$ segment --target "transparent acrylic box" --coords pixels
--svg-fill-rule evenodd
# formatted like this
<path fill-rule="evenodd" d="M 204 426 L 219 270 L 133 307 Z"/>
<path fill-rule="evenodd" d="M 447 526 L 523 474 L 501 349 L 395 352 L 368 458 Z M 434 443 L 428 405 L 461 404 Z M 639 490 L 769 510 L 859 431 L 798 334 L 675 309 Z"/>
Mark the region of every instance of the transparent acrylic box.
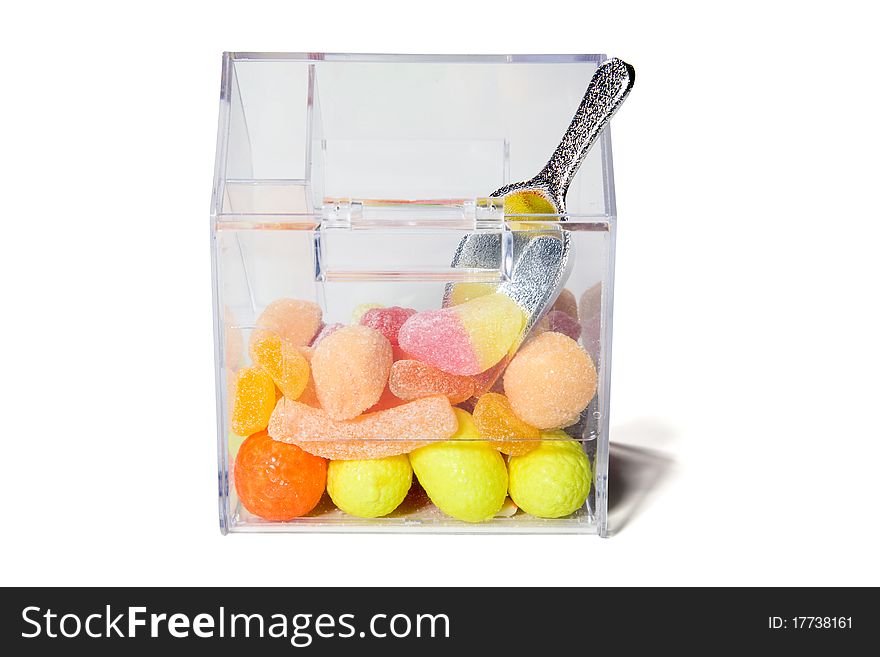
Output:
<path fill-rule="evenodd" d="M 289 520 L 267 520 L 249 512 L 238 498 L 233 475 L 236 454 L 245 438 L 231 430 L 237 382 L 244 369 L 257 367 L 248 351 L 262 314 L 277 299 L 296 299 L 318 304 L 323 324 L 352 324 L 356 307 L 365 303 L 425 310 L 440 308 L 447 284 L 480 283 L 492 290 L 510 275 L 503 257 L 499 268 L 455 269 L 449 264 L 461 239 L 474 234 L 509 235 L 515 221 L 488 196 L 502 185 L 534 176 L 556 147 L 603 55 L 458 56 L 230 53 L 223 56 L 220 113 L 211 217 L 217 382 L 220 521 L 222 531 L 586 533 L 607 534 L 608 417 L 615 213 L 610 137 L 606 129 L 585 159 L 568 192 L 566 216 L 532 216 L 527 225 L 534 230 L 570 236 L 572 266 L 565 286 L 571 314 L 580 324 L 579 344 L 591 357 L 597 373 L 596 393 L 575 424 L 564 429 L 589 458 L 591 479 L 585 503 L 574 512 L 558 518 L 536 517 L 505 502 L 505 512 L 479 523 L 457 520 L 435 507 L 413 477 L 413 488 L 398 508 L 384 517 L 366 518 L 345 514 L 325 495 L 311 512 Z M 397 436 L 387 440 L 419 440 L 419 435 Z M 472 410 L 474 398 L 461 405 Z"/>

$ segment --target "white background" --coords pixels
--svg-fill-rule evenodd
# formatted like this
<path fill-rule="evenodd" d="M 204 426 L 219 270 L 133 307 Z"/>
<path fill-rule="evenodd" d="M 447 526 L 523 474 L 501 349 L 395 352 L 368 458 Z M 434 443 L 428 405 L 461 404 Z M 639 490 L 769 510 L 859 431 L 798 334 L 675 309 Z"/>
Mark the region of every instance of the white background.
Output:
<path fill-rule="evenodd" d="M 514 584 L 878 585 L 880 425 L 878 129 L 876 20 L 861 2 L 455 2 L 153 2 L 136 7 L 123 3 L 9 3 L 0 24 L 4 54 L 0 79 L 0 304 L 3 353 L 0 362 L 0 495 L 0 583 L 153 585 Z M 357 536 L 221 536 L 217 527 L 214 391 L 208 219 L 222 50 L 397 52 L 606 52 L 631 61 L 639 71 L 635 90 L 613 123 L 619 222 L 611 439 L 627 448 L 628 501 L 617 508 L 615 537 Z"/>

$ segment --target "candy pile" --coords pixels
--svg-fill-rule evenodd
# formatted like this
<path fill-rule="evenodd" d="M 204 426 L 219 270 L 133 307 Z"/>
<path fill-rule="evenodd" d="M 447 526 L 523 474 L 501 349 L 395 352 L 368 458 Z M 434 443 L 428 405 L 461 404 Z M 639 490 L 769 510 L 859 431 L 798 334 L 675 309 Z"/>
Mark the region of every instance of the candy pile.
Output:
<path fill-rule="evenodd" d="M 454 306 L 426 311 L 364 303 L 353 310 L 351 324 L 325 324 L 318 304 L 285 298 L 271 303 L 259 317 L 249 339 L 250 365 L 235 370 L 230 395 L 231 432 L 245 438 L 236 454 L 232 474 L 239 500 L 250 513 L 268 520 L 285 521 L 313 512 L 326 492 L 334 504 L 347 514 L 367 518 L 386 516 L 399 507 L 411 490 L 422 490 L 441 511 L 462 521 L 479 522 L 520 511 L 546 519 L 569 515 L 583 506 L 591 486 L 590 462 L 580 444 L 561 429 L 577 424 L 597 390 L 599 288 L 588 290 L 579 302 L 565 289 L 549 312 L 535 326 L 527 341 L 516 349 L 525 318 L 517 303 L 488 287 L 473 287 L 454 297 Z"/>

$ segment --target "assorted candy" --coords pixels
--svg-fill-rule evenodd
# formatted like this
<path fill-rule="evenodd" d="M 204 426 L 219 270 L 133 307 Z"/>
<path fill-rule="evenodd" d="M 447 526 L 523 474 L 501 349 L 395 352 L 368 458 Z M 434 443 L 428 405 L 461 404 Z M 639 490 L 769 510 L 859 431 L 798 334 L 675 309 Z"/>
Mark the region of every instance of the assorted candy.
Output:
<path fill-rule="evenodd" d="M 461 283 L 455 285 L 445 308 L 418 312 L 412 308 L 365 303 L 353 310 L 351 324 L 325 323 L 318 304 L 284 298 L 270 304 L 258 317 L 249 339 L 250 365 L 230 372 L 230 427 L 239 448 L 231 470 L 239 499 L 247 512 L 267 520 L 286 521 L 312 512 L 323 513 L 333 505 L 349 515 L 372 519 L 432 504 L 442 513 L 467 523 L 522 514 L 553 518 L 571 514 L 583 506 L 591 485 L 590 461 L 579 442 L 560 430 L 578 422 L 597 391 L 597 371 L 586 340 L 598 339 L 601 288 L 586 291 L 578 304 L 572 292 L 565 290 L 520 346 L 525 316 L 518 305 L 492 285 Z M 318 506 L 326 489 L 329 498 Z"/>

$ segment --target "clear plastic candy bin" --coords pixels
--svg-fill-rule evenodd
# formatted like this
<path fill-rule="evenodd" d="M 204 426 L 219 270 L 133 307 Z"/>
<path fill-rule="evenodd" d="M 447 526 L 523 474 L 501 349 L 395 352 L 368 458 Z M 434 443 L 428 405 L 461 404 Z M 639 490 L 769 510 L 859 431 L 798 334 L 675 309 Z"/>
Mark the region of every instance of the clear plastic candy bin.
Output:
<path fill-rule="evenodd" d="M 211 216 L 217 377 L 220 522 L 222 531 L 496 532 L 607 533 L 608 407 L 615 214 L 610 139 L 605 129 L 568 190 L 566 215 L 515 217 L 489 195 L 509 182 L 531 178 L 555 149 L 603 56 L 438 56 L 226 53 L 223 59 L 219 129 Z M 547 274 L 540 260 L 525 266 L 527 246 L 542 236 L 552 244 L 567 243 L 568 257 L 560 285 L 537 317 L 517 311 L 508 290 Z M 457 251 L 475 239 L 489 251 L 474 262 L 456 261 Z"/>

